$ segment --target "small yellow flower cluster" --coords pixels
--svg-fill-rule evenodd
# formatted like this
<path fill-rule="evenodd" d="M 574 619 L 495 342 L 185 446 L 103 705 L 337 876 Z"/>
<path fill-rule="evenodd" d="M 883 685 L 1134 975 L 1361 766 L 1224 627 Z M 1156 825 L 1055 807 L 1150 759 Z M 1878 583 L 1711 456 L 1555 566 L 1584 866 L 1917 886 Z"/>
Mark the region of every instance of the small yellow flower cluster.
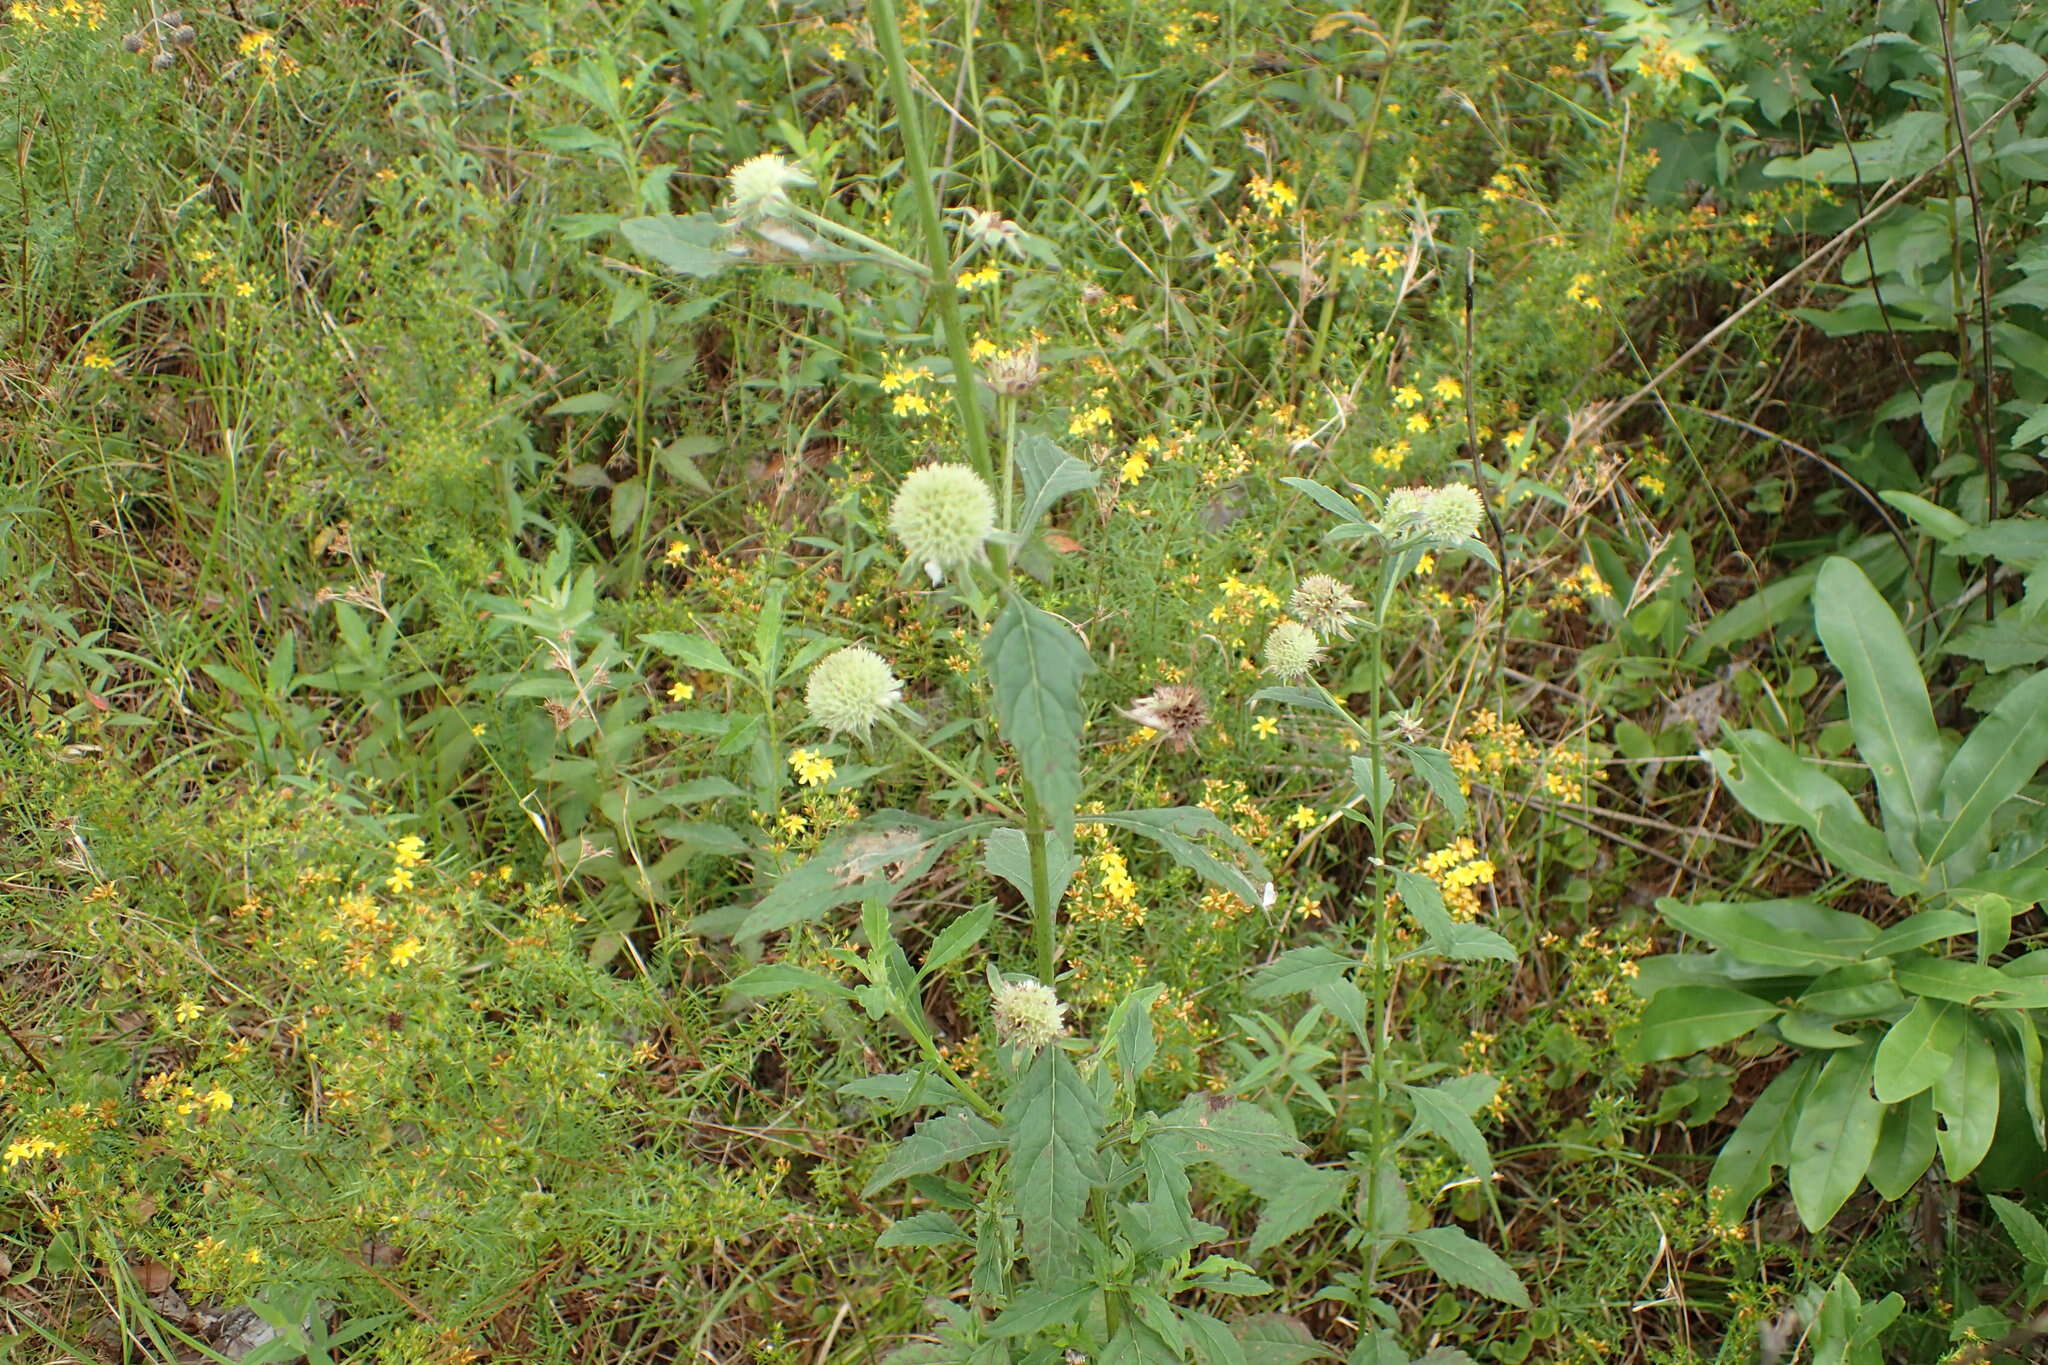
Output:
<path fill-rule="evenodd" d="M 1496 876 L 1496 868 L 1492 861 L 1481 856 L 1473 840 L 1461 835 L 1447 845 L 1424 856 L 1416 865 L 1416 871 L 1436 882 L 1441 889 L 1446 908 L 1457 918 L 1467 920 L 1477 918 L 1483 907 L 1478 888 L 1492 885 Z"/>
<path fill-rule="evenodd" d="M 663 554 L 663 563 L 668 567 L 680 567 L 686 559 L 691 548 L 687 541 L 680 539 L 672 539 L 668 544 Z"/>
<path fill-rule="evenodd" d="M 1097 390 L 1093 396 L 1097 400 L 1088 407 L 1077 409 L 1069 422 L 1068 435 L 1085 438 L 1096 436 L 1111 424 L 1113 417 L 1111 410 L 1098 400 L 1103 396 L 1103 390 Z"/>
<path fill-rule="evenodd" d="M 268 30 L 254 29 L 238 40 L 237 49 L 241 57 L 252 62 L 258 73 L 268 81 L 298 70 L 298 63 L 278 43 L 274 34 Z"/>
<path fill-rule="evenodd" d="M 1529 182 L 1529 168 L 1522 163 L 1510 161 L 1497 170 L 1479 194 L 1487 204 L 1500 204 L 1515 198 L 1524 198 L 1534 202 L 1533 198 L 1525 192 Z"/>
<path fill-rule="evenodd" d="M 1545 756 L 1542 782 L 1545 793 L 1558 801 L 1576 804 L 1586 800 L 1587 783 L 1605 780 L 1605 769 L 1593 764 L 1583 750 L 1566 744 L 1551 746 Z"/>
<path fill-rule="evenodd" d="M 961 272 L 956 278 L 956 285 L 960 292 L 969 293 L 999 282 L 1002 276 L 1001 269 L 991 264 Z"/>
<path fill-rule="evenodd" d="M 1662 37 L 1651 37 L 1644 41 L 1637 62 L 1637 69 L 1653 84 L 1669 87 L 1678 83 L 1684 76 L 1705 71 L 1704 65 L 1695 54 L 1681 49 Z"/>
<path fill-rule="evenodd" d="M 1463 791 L 1469 795 L 1472 782 L 1481 781 L 1498 788 L 1509 775 L 1533 761 L 1537 752 L 1518 723 L 1505 721 L 1492 710 L 1482 710 L 1476 714 L 1460 738 L 1448 746 L 1449 760 Z"/>
<path fill-rule="evenodd" d="M 1589 311 L 1598 311 L 1602 305 L 1601 296 L 1594 291 L 1595 277 L 1587 272 L 1578 272 L 1572 276 L 1565 292 L 1568 299 Z"/>
<path fill-rule="evenodd" d="M 1404 438 L 1390 444 L 1375 445 L 1371 453 L 1371 460 L 1381 468 L 1391 471 L 1398 471 L 1404 466 L 1411 453 L 1409 441 Z"/>
<path fill-rule="evenodd" d="M 187 1117 L 197 1114 L 208 1116 L 222 1115 L 234 1107 L 234 1098 L 230 1092 L 216 1084 L 202 1092 L 190 1084 L 180 1082 L 178 1071 L 157 1073 L 145 1080 L 141 1088 L 141 1095 L 146 1101 L 169 1104 L 176 1116 Z"/>
<path fill-rule="evenodd" d="M 60 1158 L 68 1153 L 68 1147 L 60 1141 L 41 1136 L 35 1136 L 14 1141 L 7 1146 L 4 1153 L 5 1163 L 9 1170 L 24 1163 L 32 1163 L 46 1156 Z"/>
<path fill-rule="evenodd" d="M 29 32 L 44 31 L 67 28 L 99 28 L 106 22 L 107 10 L 102 0 L 15 0 L 8 14 L 12 23 Z"/>
<path fill-rule="evenodd" d="M 1590 599 L 1604 599 L 1611 596 L 1611 588 L 1593 564 L 1589 561 L 1581 564 L 1578 569 L 1558 581 L 1552 593 L 1537 606 L 1538 613 L 1545 615 L 1555 611 L 1575 611 L 1583 609 Z"/>
<path fill-rule="evenodd" d="M 791 751 L 787 761 L 794 771 L 799 782 L 806 787 L 821 787 L 830 781 L 836 773 L 836 766 L 831 758 L 806 748 L 796 748 Z"/>
<path fill-rule="evenodd" d="M 1250 196 L 1267 218 L 1278 218 L 1299 204 L 1298 193 L 1283 180 L 1254 175 L 1248 185 Z"/>
<path fill-rule="evenodd" d="M 89 370 L 110 371 L 116 367 L 114 361 L 106 351 L 96 344 L 87 345 L 81 356 L 80 365 Z"/>
<path fill-rule="evenodd" d="M 921 390 L 931 376 L 920 367 L 896 366 L 885 372 L 879 382 L 883 392 L 892 396 L 891 410 L 897 417 L 930 415 L 935 408 Z"/>

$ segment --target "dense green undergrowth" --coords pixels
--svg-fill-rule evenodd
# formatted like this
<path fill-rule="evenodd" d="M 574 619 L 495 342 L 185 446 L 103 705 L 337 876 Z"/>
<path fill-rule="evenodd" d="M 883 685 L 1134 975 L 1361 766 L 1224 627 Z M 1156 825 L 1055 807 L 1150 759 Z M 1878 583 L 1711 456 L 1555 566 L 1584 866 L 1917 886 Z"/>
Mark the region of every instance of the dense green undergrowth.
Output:
<path fill-rule="evenodd" d="M 2048 24 L 2025 3 L 1197 3 L 343 3 L 138 9 L 119 0 L 17 0 L 0 17 L 0 416 L 0 798 L 8 856 L 0 873 L 0 1360 L 669 1360 L 1611 1362 L 1984 1360 L 2023 1347 L 2048 1274 L 2041 1202 L 2048 624 L 2048 301 L 2038 207 Z M 907 478 L 949 465 L 947 505 L 906 514 Z"/>

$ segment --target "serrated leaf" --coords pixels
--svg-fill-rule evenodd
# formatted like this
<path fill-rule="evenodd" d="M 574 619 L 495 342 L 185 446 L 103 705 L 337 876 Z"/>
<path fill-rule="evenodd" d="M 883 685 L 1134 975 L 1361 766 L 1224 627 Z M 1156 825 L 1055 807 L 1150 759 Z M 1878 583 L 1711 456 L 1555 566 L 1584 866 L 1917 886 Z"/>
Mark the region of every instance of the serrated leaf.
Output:
<path fill-rule="evenodd" d="M 1436 1087 L 1420 1087 L 1404 1085 L 1403 1089 L 1416 1109 L 1415 1126 L 1441 1138 L 1475 1175 L 1483 1179 L 1491 1177 L 1493 1168 L 1486 1142 L 1470 1116 L 1472 1108 L 1465 1105 L 1463 1097 Z"/>
<path fill-rule="evenodd" d="M 1318 985 L 1346 979 L 1359 964 L 1357 959 L 1320 946 L 1307 946 L 1288 950 L 1255 971 L 1251 978 L 1247 993 L 1254 999 L 1270 999 L 1307 993 Z"/>
<path fill-rule="evenodd" d="M 1431 950 L 1457 960 L 1490 960 L 1515 961 L 1516 955 L 1511 943 L 1493 931 L 1453 919 L 1444 905 L 1441 889 L 1428 877 L 1404 869 L 1396 871 L 1396 885 L 1403 903 L 1423 930 Z"/>
<path fill-rule="evenodd" d="M 1199 1092 L 1186 1097 L 1178 1107 L 1154 1120 L 1150 1131 L 1160 1139 L 1179 1143 L 1186 1162 L 1207 1161 L 1220 1163 L 1274 1155 L 1296 1155 L 1302 1149 L 1299 1140 L 1276 1117 L 1259 1107 L 1244 1101 Z"/>
<path fill-rule="evenodd" d="M 923 1174 L 1004 1146 L 1004 1135 L 994 1125 L 971 1113 L 948 1113 L 927 1119 L 889 1153 L 863 1188 L 863 1198 L 869 1198 L 906 1176 Z"/>
<path fill-rule="evenodd" d="M 1988 1204 L 2029 1266 L 2038 1269 L 2048 1268 L 2048 1230 L 2034 1214 L 2021 1205 L 1995 1194 L 1986 1196 Z"/>
<path fill-rule="evenodd" d="M 936 937 L 918 971 L 919 978 L 923 979 L 951 964 L 972 949 L 994 924 L 995 907 L 989 903 L 959 916 Z"/>
<path fill-rule="evenodd" d="M 1467 801 L 1445 750 L 1427 746 L 1403 746 L 1403 751 L 1413 768 L 1444 807 L 1452 823 L 1462 823 L 1467 813 Z"/>
<path fill-rule="evenodd" d="M 1090 1300 L 1097 1291 L 1092 1285 L 1071 1281 L 1052 1285 L 1034 1285 L 1019 1292 L 989 1328 L 989 1335 L 997 1337 L 1020 1336 L 1054 1326 L 1066 1326 L 1083 1318 Z"/>
<path fill-rule="evenodd" d="M 618 225 L 622 235 L 637 252 L 663 266 L 700 279 L 715 277 L 735 267 L 743 259 L 720 248 L 728 235 L 724 227 L 706 214 L 682 216 L 658 215 L 626 219 Z"/>
<path fill-rule="evenodd" d="M 1299 1161 L 1281 1179 L 1267 1183 L 1257 1191 L 1264 1204 L 1248 1252 L 1257 1257 L 1313 1226 L 1320 1218 L 1341 1208 L 1351 1183 L 1351 1175 L 1344 1170 L 1318 1167 Z"/>
<path fill-rule="evenodd" d="M 1014 596 L 994 621 L 984 644 L 984 660 L 994 687 L 994 703 L 999 724 L 1052 828 L 1065 830 L 1081 791 L 1080 747 L 1085 721 L 1081 685 L 1095 667 L 1079 637 L 1064 620 Z"/>
<path fill-rule="evenodd" d="M 1081 1079 L 1063 1050 L 1048 1047 L 1029 1065 L 1006 1104 L 1004 1134 L 1010 1149 L 1010 1181 L 1021 1228 L 1021 1243 L 1039 1279 L 1058 1282 L 1083 1272 L 1084 1219 L 1090 1190 L 1105 1177 L 1099 1152 L 1103 1115 L 1094 1093 Z"/>
<path fill-rule="evenodd" d="M 1274 1313 L 1248 1318 L 1234 1325 L 1233 1332 L 1242 1348 L 1247 1365 L 1297 1365 L 1310 1360 L 1336 1358 L 1338 1353 L 1319 1342 L 1304 1324 L 1290 1316 Z"/>
<path fill-rule="evenodd" d="M 1440 1226 L 1407 1233 L 1404 1238 L 1438 1277 L 1455 1286 L 1470 1289 L 1509 1304 L 1526 1309 L 1531 1306 L 1527 1292 L 1518 1276 L 1498 1254 L 1460 1229 L 1452 1226 Z"/>
<path fill-rule="evenodd" d="M 1024 513 L 1013 530 L 1018 536 L 1028 536 L 1047 512 L 1065 495 L 1092 487 L 1099 482 L 1099 472 L 1093 467 L 1069 455 L 1043 434 L 1027 431 L 1018 437 L 1015 447 L 1015 458 L 1023 479 L 1026 498 Z"/>
<path fill-rule="evenodd" d="M 726 986 L 727 995 L 743 997 L 767 998 L 793 992 L 805 992 L 827 997 L 851 1000 L 855 993 L 843 984 L 818 972 L 783 964 L 763 964 L 747 971 Z"/>
<path fill-rule="evenodd" d="M 731 677 L 738 677 L 742 674 L 726 657 L 715 643 L 702 636 L 684 632 L 662 632 L 647 632 L 639 637 L 642 644 L 650 646 L 690 668 L 716 672 Z"/>

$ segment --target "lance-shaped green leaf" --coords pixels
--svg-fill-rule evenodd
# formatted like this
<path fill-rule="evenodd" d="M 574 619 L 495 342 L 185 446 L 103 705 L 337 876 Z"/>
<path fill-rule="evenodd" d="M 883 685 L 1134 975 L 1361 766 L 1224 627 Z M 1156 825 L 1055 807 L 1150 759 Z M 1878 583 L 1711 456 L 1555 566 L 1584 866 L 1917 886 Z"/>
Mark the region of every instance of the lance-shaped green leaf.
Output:
<path fill-rule="evenodd" d="M 865 898 L 891 899 L 923 875 L 944 850 L 958 840 L 973 837 L 995 827 L 995 820 L 943 822 L 900 811 L 880 811 L 828 840 L 814 856 L 784 874 L 761 900 L 750 907 L 728 907 L 696 918 L 689 926 L 692 932 L 708 935 L 731 934 L 741 942 L 756 940 L 772 932 L 817 919 L 837 907 Z"/>
<path fill-rule="evenodd" d="M 995 711 L 1002 733 L 1017 754 L 1024 775 L 1053 829 L 1065 829 L 1081 790 L 1080 747 L 1085 721 L 1081 687 L 1094 665 L 1078 635 L 1064 620 L 1013 595 L 993 624 L 984 644 L 984 659 L 994 686 Z"/>
<path fill-rule="evenodd" d="M 1491 1100 L 1498 1084 L 1489 1076 L 1475 1075 L 1434 1087 L 1402 1086 L 1415 1109 L 1414 1128 L 1428 1131 L 1441 1138 L 1475 1175 L 1483 1179 L 1491 1178 L 1493 1168 L 1487 1146 L 1471 1115 Z M 1470 1081 L 1481 1082 L 1476 1086 L 1458 1084 Z"/>
<path fill-rule="evenodd" d="M 1815 840 L 1827 857 L 1843 870 L 1868 879 L 1888 881 L 1902 875 L 1887 853 L 1885 837 L 1869 824 L 1846 789 L 1818 767 L 1797 757 L 1780 741 L 1762 731 L 1744 729 L 1727 737 L 1724 747 L 1710 751 L 1708 756 L 1726 787 L 1745 808 L 1762 820 L 1804 828 Z"/>
<path fill-rule="evenodd" d="M 1917 862 L 1924 831 L 1932 830 L 1945 757 L 1917 657 L 1889 606 L 1854 561 L 1834 556 L 1823 565 L 1815 581 L 1814 602 L 1816 627 L 1824 649 L 1846 681 L 1850 724 L 1860 756 L 1869 766 L 1877 785 L 1893 858 L 1909 868 Z"/>
<path fill-rule="evenodd" d="M 1887 1104 L 1895 1104 L 1925 1091 L 1950 1070 L 1965 1030 L 1965 1010 L 1958 1004 L 1922 996 L 1905 1016 L 1894 1023 L 1876 1049 L 1873 1079 L 1876 1097 Z"/>
<path fill-rule="evenodd" d="M 1874 1157 L 1885 1109 L 1871 1091 L 1872 1048 L 1862 1048 L 1833 1052 L 1804 1101 L 1792 1137 L 1787 1178 L 1798 1213 L 1807 1231 L 1816 1232 L 1830 1221 L 1862 1181 Z"/>
<path fill-rule="evenodd" d="M 1493 1250 L 1456 1227 L 1440 1226 L 1407 1233 L 1405 1238 L 1438 1277 L 1455 1286 L 1471 1289 L 1523 1309 L 1531 1306 L 1527 1291 L 1511 1267 Z"/>
<path fill-rule="evenodd" d="M 1177 863 L 1251 906 L 1269 908 L 1275 894 L 1273 880 L 1257 850 L 1212 813 L 1199 807 L 1172 807 L 1086 816 L 1085 820 L 1131 831 L 1154 841 Z M 1204 839 L 1218 842 L 1233 856 L 1226 861 L 1203 845 Z"/>
<path fill-rule="evenodd" d="M 1825 970 L 1860 960 L 1879 931 L 1865 919 L 1799 899 L 1746 902 L 1685 902 L 1667 898 L 1657 901 L 1657 909 L 1670 923 L 1745 962 L 1760 965 Z"/>
<path fill-rule="evenodd" d="M 1098 1101 L 1062 1050 L 1048 1047 L 1029 1065 L 1005 1107 L 1005 1136 L 1011 1151 L 1010 1180 L 1021 1227 L 1021 1243 L 1039 1280 L 1050 1282 L 1079 1277 L 1083 1272 L 1084 1223 L 1089 1190 L 1105 1177 L 1099 1150 L 1103 1117 Z"/>
<path fill-rule="evenodd" d="M 899 1179 L 925 1173 L 1003 1146 L 1004 1136 L 994 1125 L 972 1114 L 956 1113 L 936 1116 L 921 1122 L 913 1133 L 892 1150 L 865 1185 L 862 1197 L 871 1197 Z"/>
<path fill-rule="evenodd" d="M 1935 1082 L 1932 1090 L 1935 1109 L 1942 1120 L 1936 1136 L 1947 1177 L 1960 1181 L 1982 1162 L 1995 1136 L 2001 1101 L 2001 1078 L 1994 1043 L 1982 1024 L 1971 1019 L 1949 1072 Z"/>
<path fill-rule="evenodd" d="M 1633 1052 L 1639 1062 L 1651 1062 L 1686 1055 L 1730 1041 L 1745 1034 L 1782 1012 L 1780 1006 L 1733 988 L 1716 986 L 1680 986 L 1659 991 L 1644 1010 Z"/>
<path fill-rule="evenodd" d="M 1735 1224 L 1744 1218 L 1751 1203 L 1771 1182 L 1773 1168 L 1789 1162 L 1792 1135 L 1805 1093 L 1820 1068 L 1818 1060 L 1810 1056 L 1797 1059 L 1754 1099 L 1735 1133 L 1724 1142 L 1707 1181 L 1714 1198 L 1718 1217 L 1725 1223 Z"/>
<path fill-rule="evenodd" d="M 1928 856 L 1931 864 L 1971 850 L 1981 839 L 1988 839 L 1990 822 L 1997 811 L 2017 794 L 2048 759 L 2048 685 L 2048 671 L 2039 672 L 2013 688 L 1972 729 L 1939 779 L 1938 794 L 1943 828 Z"/>
<path fill-rule="evenodd" d="M 1922 1092 L 1905 1103 L 1892 1106 L 1886 1112 L 1878 1144 L 1867 1175 L 1870 1185 L 1885 1199 L 1895 1201 L 1904 1197 L 1931 1165 L 1936 1149 L 1936 1122 L 1930 1093 Z"/>
<path fill-rule="evenodd" d="M 698 278 L 712 278 L 738 266 L 745 258 L 722 249 L 731 233 L 708 214 L 684 215 L 659 215 L 627 219 L 619 224 L 620 232 L 637 252 L 665 267 Z"/>

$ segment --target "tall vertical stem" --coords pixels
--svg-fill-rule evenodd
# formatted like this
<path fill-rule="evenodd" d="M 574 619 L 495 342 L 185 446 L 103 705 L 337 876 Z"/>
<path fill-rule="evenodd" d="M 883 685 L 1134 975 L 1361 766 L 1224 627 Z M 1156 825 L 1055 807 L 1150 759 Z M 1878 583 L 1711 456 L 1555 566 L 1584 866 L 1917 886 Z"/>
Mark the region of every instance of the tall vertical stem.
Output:
<path fill-rule="evenodd" d="M 871 0 L 872 27 L 889 73 L 892 97 L 905 150 L 906 167 L 925 236 L 934 293 L 952 367 L 955 402 L 970 460 L 982 477 L 993 482 L 995 475 L 987 430 L 979 403 L 964 321 L 960 312 L 950 252 L 946 242 L 921 119 L 913 93 L 896 0 Z"/>
<path fill-rule="evenodd" d="M 1025 812 L 1025 834 L 1031 881 L 1031 909 L 1038 980 L 1049 985 L 1054 981 L 1057 967 L 1055 941 L 1056 906 L 1052 902 L 1049 854 L 1047 843 L 1048 832 L 1043 809 L 1028 778 L 1021 778 L 1019 785 Z"/>

